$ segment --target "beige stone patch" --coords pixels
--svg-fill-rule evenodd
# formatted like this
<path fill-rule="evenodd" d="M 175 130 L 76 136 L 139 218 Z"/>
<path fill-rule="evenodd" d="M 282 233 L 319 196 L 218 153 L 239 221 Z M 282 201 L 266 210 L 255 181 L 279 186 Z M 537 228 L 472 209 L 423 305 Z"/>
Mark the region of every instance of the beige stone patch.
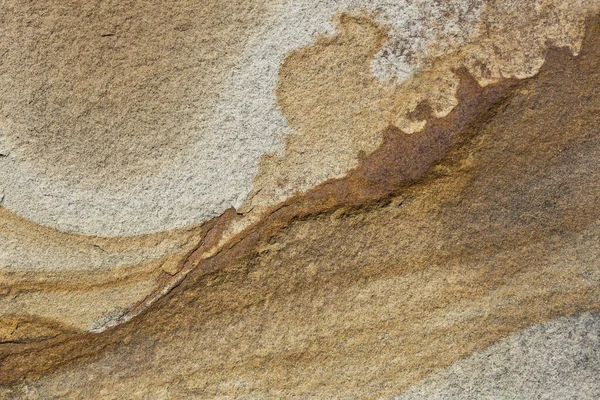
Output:
<path fill-rule="evenodd" d="M 2 128 L 7 136 L 13 152 L 39 168 L 75 183 L 97 188 L 99 179 L 114 181 L 133 181 L 167 166 L 188 146 L 198 140 L 200 120 L 207 118 L 213 111 L 221 88 L 269 5 L 263 1 L 228 2 L 211 0 L 200 3 L 186 0 L 170 0 L 158 2 L 105 2 L 70 0 L 38 2 L 4 2 L 2 6 L 0 46 L 0 96 L 2 107 Z"/>
<path fill-rule="evenodd" d="M 548 47 L 568 47 L 575 55 L 579 52 L 585 31 L 585 19 L 600 10 L 600 2 L 593 0 L 577 0 L 568 2 L 553 0 L 538 0 L 534 1 L 490 1 L 482 15 L 480 23 L 480 34 L 473 43 L 461 50 L 461 61 L 478 80 L 483 85 L 495 82 L 504 78 L 515 78 L 522 79 L 530 77 L 537 73 L 544 61 L 546 51 Z"/>
<path fill-rule="evenodd" d="M 341 176 L 348 170 L 356 165 L 356 154 L 361 150 L 373 151 L 379 144 L 379 133 L 389 122 L 390 110 L 388 104 L 394 88 L 379 83 L 371 74 L 369 68 L 371 60 L 386 38 L 385 32 L 366 17 L 342 16 L 339 21 L 339 32 L 334 36 L 321 36 L 314 45 L 295 51 L 287 57 L 280 70 L 280 83 L 276 91 L 282 112 L 287 116 L 292 132 L 288 139 L 284 155 L 266 155 L 261 162 L 261 171 L 255 181 L 255 187 L 261 191 L 250 195 L 250 200 L 243 205 L 240 211 L 248 211 L 257 204 L 275 203 L 288 197 L 295 191 L 303 191 L 318 182 L 333 176 Z"/>
<path fill-rule="evenodd" d="M 98 238 L 65 233 L 33 223 L 17 216 L 0 207 L 0 311 L 0 320 L 13 316 L 47 320 L 59 325 L 79 330 L 99 328 L 112 318 L 117 318 L 136 305 L 160 287 L 161 268 L 170 274 L 175 274 L 181 269 L 186 255 L 200 244 L 206 234 L 206 227 L 200 226 L 143 236 L 119 238 Z"/>

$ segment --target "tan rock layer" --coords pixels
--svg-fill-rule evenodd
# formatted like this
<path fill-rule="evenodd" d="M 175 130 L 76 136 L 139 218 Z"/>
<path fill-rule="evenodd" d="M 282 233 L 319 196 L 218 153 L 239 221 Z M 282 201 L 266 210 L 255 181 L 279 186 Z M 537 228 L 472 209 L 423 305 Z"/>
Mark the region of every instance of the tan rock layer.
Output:
<path fill-rule="evenodd" d="M 77 331 L 67 326 L 63 326 L 52 320 L 45 320 L 39 317 L 13 316 L 3 316 L 0 322 L 0 343 L 4 344 L 9 343 L 28 343 L 28 342 L 45 340 L 56 337 L 62 334 L 70 334 L 77 333 Z"/>
<path fill-rule="evenodd" d="M 347 179 L 329 182 L 272 210 L 267 218 L 239 236 L 235 242 L 210 259 L 199 260 L 200 251 L 187 260 L 186 268 L 197 266 L 180 285 L 135 319 L 100 334 L 63 335 L 42 343 L 4 345 L 1 350 L 0 381 L 7 386 L 7 397 L 34 392 L 41 396 L 116 398 L 124 393 L 167 398 L 256 396 L 272 398 L 317 396 L 331 398 L 368 398 L 395 394 L 422 377 L 524 327 L 562 315 L 600 308 L 600 252 L 597 245 L 600 234 L 600 184 L 597 178 L 600 153 L 600 70 L 600 19 L 591 22 L 580 56 L 573 58 L 568 51 L 550 50 L 546 63 L 537 77 L 520 83 L 510 81 L 482 89 L 467 75 L 462 73 L 458 107 L 445 118 L 432 121 L 422 133 L 408 136 L 393 127 L 388 128 L 383 146 L 366 159 Z"/>
<path fill-rule="evenodd" d="M 203 242 L 207 241 L 216 223 L 224 218 L 187 228 L 134 237 L 114 238 L 100 238 L 61 232 L 54 229 L 41 226 L 19 217 L 0 207 L 0 240 L 4 246 L 0 267 L 0 318 L 24 318 L 30 321 L 39 321 L 44 327 L 51 319 L 53 325 L 68 327 L 68 332 L 102 328 L 106 320 L 115 320 L 156 292 L 160 292 L 174 279 L 180 279 L 180 271 L 187 256 Z M 31 329 L 30 340 L 38 340 Z"/>

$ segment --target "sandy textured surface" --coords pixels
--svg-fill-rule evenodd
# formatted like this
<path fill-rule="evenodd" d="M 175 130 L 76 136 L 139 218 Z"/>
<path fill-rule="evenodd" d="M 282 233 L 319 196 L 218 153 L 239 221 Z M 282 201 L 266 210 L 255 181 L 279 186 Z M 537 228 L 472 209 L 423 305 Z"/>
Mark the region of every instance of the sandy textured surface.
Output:
<path fill-rule="evenodd" d="M 597 313 L 568 318 L 561 318 L 527 329 L 497 343 L 488 348 L 454 364 L 442 372 L 434 374 L 422 383 L 398 396 L 394 400 L 427 399 L 435 400 L 450 399 L 593 399 L 600 398 L 600 386 L 597 381 L 600 374 L 600 317 Z"/>
<path fill-rule="evenodd" d="M 596 1 L 396 1 L 283 1 L 122 3 L 76 2 L 2 3 L 0 10 L 0 398 L 337 398 L 546 396 L 568 388 L 575 398 L 593 397 L 600 387 L 591 377 L 597 369 L 597 313 L 600 309 L 600 184 L 598 180 L 600 151 L 600 4 Z"/>
<path fill-rule="evenodd" d="M 537 71 L 549 44 L 579 49 L 585 15 L 595 2 L 582 0 L 565 4 L 544 0 L 513 6 L 511 2 L 458 1 L 446 2 L 277 1 L 211 2 L 202 5 L 183 0 L 153 3 L 72 2 L 4 3 L 2 10 L 0 93 L 2 108 L 0 129 L 7 154 L 0 163 L 0 178 L 6 208 L 32 221 L 69 232 L 106 236 L 133 235 L 182 227 L 215 217 L 231 207 L 240 207 L 254 186 L 252 194 L 261 193 L 251 204 L 263 209 L 326 180 L 342 176 L 357 165 L 359 154 L 370 153 L 380 144 L 382 128 L 391 123 L 410 133 L 422 129 L 425 120 L 412 121 L 404 116 L 427 98 L 436 116 L 444 116 L 457 104 L 454 94 L 459 83 L 451 70 L 464 64 L 481 81 L 490 82 L 504 77 L 529 77 Z M 262 166 L 257 182 L 253 183 L 262 155 L 283 150 L 283 157 Z M 365 16 L 357 26 L 339 18 L 340 12 Z"/>
<path fill-rule="evenodd" d="M 252 167 L 250 161 L 257 150 L 232 134 L 218 133 L 213 116 L 223 89 L 247 44 L 269 16 L 269 2 L 207 2 L 171 1 L 156 3 L 87 2 L 75 1 L 26 2 L 2 3 L 3 39 L 0 44 L 3 61 L 0 71 L 0 97 L 2 101 L 2 131 L 10 153 L 0 164 L 0 174 L 5 193 L 4 206 L 22 216 L 39 223 L 70 232 L 108 236 L 140 234 L 193 224 L 217 215 L 234 204 L 246 185 L 239 175 Z M 232 157 L 239 162 L 229 167 Z"/>

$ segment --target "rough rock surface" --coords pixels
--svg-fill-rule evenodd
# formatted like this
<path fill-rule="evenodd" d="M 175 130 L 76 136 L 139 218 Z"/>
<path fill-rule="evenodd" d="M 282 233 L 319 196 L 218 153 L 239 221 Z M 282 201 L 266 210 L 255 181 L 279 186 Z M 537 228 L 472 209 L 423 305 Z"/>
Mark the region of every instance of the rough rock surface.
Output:
<path fill-rule="evenodd" d="M 497 343 L 482 351 L 455 363 L 442 372 L 434 374 L 422 383 L 398 396 L 393 400 L 424 399 L 592 399 L 600 398 L 600 386 L 597 381 L 600 374 L 600 317 L 597 313 L 568 318 L 561 318 L 527 329 Z"/>
<path fill-rule="evenodd" d="M 597 381 L 600 297 L 600 166 L 600 3 L 594 0 L 556 1 L 461 0 L 449 1 L 277 1 L 53 2 L 3 2 L 0 11 L 0 398 L 518 398 L 594 398 L 600 391 Z"/>

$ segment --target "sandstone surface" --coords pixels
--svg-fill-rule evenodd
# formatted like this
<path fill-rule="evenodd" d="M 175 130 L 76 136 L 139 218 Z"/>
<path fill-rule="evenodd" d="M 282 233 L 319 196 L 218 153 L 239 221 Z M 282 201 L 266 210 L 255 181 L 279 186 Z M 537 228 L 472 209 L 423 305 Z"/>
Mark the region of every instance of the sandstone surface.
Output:
<path fill-rule="evenodd" d="M 600 358 L 598 318 L 600 304 L 600 1 L 588 0 L 320 1 L 189 1 L 137 2 L 54 0 L 43 2 L 3 2 L 0 6 L 0 394 L 0 398 L 398 398 L 594 398 L 600 395 Z"/>

